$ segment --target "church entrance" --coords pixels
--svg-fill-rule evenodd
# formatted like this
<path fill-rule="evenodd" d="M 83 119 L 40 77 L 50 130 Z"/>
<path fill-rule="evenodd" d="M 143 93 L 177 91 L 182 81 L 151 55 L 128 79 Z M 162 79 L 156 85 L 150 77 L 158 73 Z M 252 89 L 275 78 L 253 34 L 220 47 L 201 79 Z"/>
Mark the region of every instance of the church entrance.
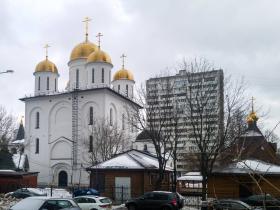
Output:
<path fill-rule="evenodd" d="M 68 177 L 66 172 L 64 171 L 60 171 L 58 177 L 58 186 L 61 187 L 67 187 L 68 181 Z"/>

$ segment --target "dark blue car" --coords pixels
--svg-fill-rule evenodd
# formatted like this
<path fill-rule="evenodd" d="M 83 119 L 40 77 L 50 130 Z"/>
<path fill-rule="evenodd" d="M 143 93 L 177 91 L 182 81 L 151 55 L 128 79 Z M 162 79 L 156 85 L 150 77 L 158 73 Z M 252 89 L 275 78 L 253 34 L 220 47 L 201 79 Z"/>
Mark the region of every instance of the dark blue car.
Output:
<path fill-rule="evenodd" d="M 92 188 L 87 188 L 85 189 L 80 189 L 74 190 L 73 195 L 73 197 L 81 196 L 85 195 L 89 195 L 100 196 L 100 195 L 99 191 L 96 190 Z"/>

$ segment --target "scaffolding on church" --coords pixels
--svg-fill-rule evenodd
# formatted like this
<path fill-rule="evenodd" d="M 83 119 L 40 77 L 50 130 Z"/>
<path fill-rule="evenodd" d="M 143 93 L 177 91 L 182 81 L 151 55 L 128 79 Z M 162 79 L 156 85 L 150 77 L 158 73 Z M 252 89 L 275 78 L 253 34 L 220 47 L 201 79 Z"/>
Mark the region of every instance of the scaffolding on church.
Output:
<path fill-rule="evenodd" d="M 72 143 L 73 141 L 72 148 L 72 170 L 71 183 L 73 186 L 73 179 L 75 175 L 75 171 L 79 170 L 78 169 L 78 145 L 80 129 L 79 128 L 79 115 L 80 117 L 79 110 L 79 89 L 77 88 L 75 88 L 72 93 Z"/>

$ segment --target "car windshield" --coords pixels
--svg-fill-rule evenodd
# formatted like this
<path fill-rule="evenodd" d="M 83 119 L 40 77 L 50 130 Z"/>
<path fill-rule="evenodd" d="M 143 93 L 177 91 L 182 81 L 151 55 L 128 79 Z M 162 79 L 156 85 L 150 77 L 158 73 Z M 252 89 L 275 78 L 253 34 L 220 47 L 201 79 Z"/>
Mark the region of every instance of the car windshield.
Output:
<path fill-rule="evenodd" d="M 101 201 L 99 202 L 104 203 L 111 203 L 111 200 L 108 198 L 104 198 L 99 200 Z"/>
<path fill-rule="evenodd" d="M 44 200 L 42 199 L 33 199 L 28 198 L 21 200 L 21 201 L 14 205 L 11 209 L 14 210 L 37 210 L 41 207 L 44 202 Z"/>

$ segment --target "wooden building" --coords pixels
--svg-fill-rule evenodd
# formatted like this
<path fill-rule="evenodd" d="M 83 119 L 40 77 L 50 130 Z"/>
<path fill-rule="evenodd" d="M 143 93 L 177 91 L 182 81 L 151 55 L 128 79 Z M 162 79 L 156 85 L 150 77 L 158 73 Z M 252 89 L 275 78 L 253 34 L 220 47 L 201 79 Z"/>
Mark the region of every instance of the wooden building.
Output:
<path fill-rule="evenodd" d="M 33 187 L 31 188 L 37 187 L 37 177 L 39 172 L 18 172 L 11 170 L 0 170 L 0 193 L 5 193 L 13 191 L 19 188 L 26 187 Z"/>
<path fill-rule="evenodd" d="M 252 110 L 247 119 L 248 127 L 242 135 L 234 140 L 230 146 L 221 154 L 217 164 L 214 168 L 211 175 L 208 178 L 208 197 L 221 198 L 240 198 L 249 196 L 255 194 L 259 194 L 268 193 L 276 197 L 280 197 L 280 160 L 276 152 L 278 146 L 274 143 L 268 142 L 259 129 L 257 125 L 258 118 L 252 107 Z"/>
<path fill-rule="evenodd" d="M 280 197 L 280 166 L 258 160 L 243 160 L 236 163 L 231 164 L 226 167 L 220 168 L 216 168 L 208 179 L 208 197 L 223 198 L 242 198 L 247 197 L 254 194 L 262 194 L 266 193 L 271 195 L 275 197 Z"/>
<path fill-rule="evenodd" d="M 146 152 L 132 149 L 126 152 L 119 154 L 111 159 L 89 168 L 86 170 L 90 171 L 90 186 L 100 191 L 102 195 L 109 197 L 116 201 L 123 201 L 128 199 L 132 197 L 137 197 L 149 191 L 155 190 L 155 185 L 158 175 L 158 162 L 156 156 Z M 162 182 L 161 190 L 171 190 L 171 180 L 172 168 L 167 166 L 165 172 L 163 183 Z"/>

